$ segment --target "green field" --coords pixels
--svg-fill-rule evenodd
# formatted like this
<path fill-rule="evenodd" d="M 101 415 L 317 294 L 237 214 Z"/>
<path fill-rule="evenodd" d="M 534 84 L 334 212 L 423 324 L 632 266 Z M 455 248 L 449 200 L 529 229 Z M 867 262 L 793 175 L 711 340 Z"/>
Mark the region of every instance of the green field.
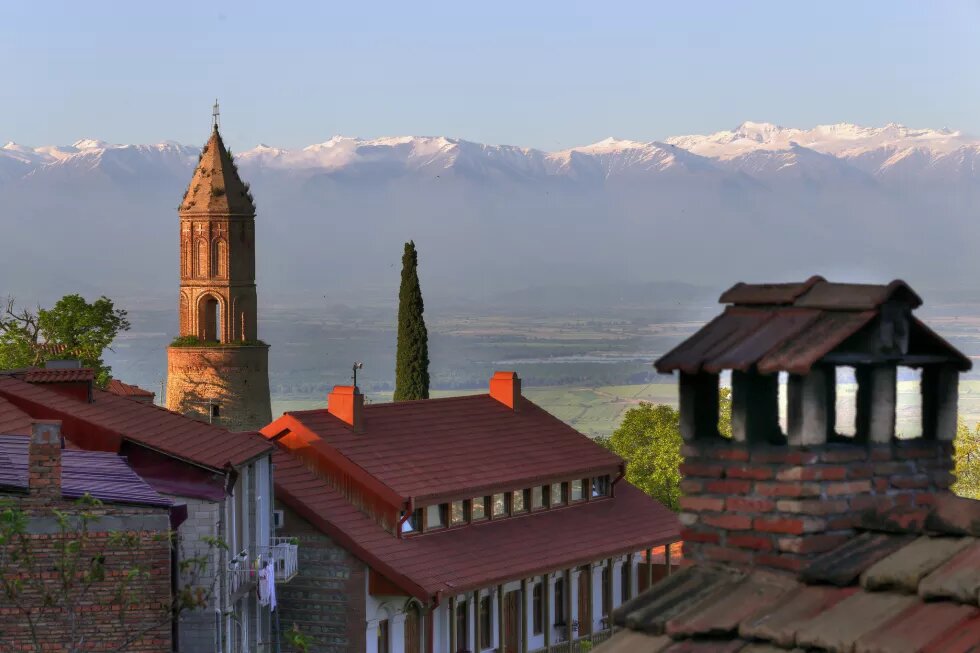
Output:
<path fill-rule="evenodd" d="M 524 388 L 524 395 L 578 430 L 590 436 L 609 435 L 620 422 L 625 411 L 641 402 L 677 404 L 677 386 L 671 382 L 633 385 L 603 386 L 592 388 L 564 386 Z M 912 436 L 918 433 L 918 386 L 914 381 L 899 382 L 897 430 L 903 435 Z M 968 380 L 960 383 L 960 413 L 970 425 L 980 421 L 980 381 Z M 838 393 L 838 419 L 842 432 L 846 424 L 853 423 L 855 385 L 841 384 Z M 272 403 L 273 415 L 278 416 L 287 411 L 325 407 L 326 398 L 322 400 L 300 399 L 274 399 Z M 391 393 L 370 393 L 367 398 L 370 403 L 391 401 Z M 477 391 L 433 391 L 432 397 L 456 396 L 473 393 Z"/>

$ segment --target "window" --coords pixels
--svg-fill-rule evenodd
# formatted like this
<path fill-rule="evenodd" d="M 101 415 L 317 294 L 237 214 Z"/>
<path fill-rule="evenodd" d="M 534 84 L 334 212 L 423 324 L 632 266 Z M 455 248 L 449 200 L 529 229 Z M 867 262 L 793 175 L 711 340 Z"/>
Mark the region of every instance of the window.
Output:
<path fill-rule="evenodd" d="M 609 475 L 592 478 L 592 496 L 597 497 L 608 496 L 610 492 L 610 484 Z"/>
<path fill-rule="evenodd" d="M 492 501 L 492 517 L 494 518 L 503 517 L 508 515 L 507 497 L 505 493 L 493 494 Z"/>
<path fill-rule="evenodd" d="M 602 617 L 608 617 L 612 610 L 612 586 L 611 567 L 607 564 L 602 567 L 601 581 L 602 601 Z"/>
<path fill-rule="evenodd" d="M 448 504 L 440 504 L 436 505 L 431 505 L 426 507 L 426 529 L 436 529 L 445 527 L 447 522 Z"/>
<path fill-rule="evenodd" d="M 480 599 L 479 608 L 479 640 L 478 645 L 481 650 L 492 647 L 491 634 L 491 600 L 490 596 L 485 596 Z"/>
<path fill-rule="evenodd" d="M 456 624 L 457 650 L 466 650 L 469 646 L 468 621 L 468 603 L 464 601 L 457 603 L 456 614 Z"/>
<path fill-rule="evenodd" d="M 401 532 L 404 533 L 420 532 L 422 524 L 422 509 L 418 508 L 401 524 Z M 403 512 L 401 516 L 405 516 Z"/>
<path fill-rule="evenodd" d="M 545 506 L 544 499 L 544 488 L 541 486 L 537 486 L 531 489 L 531 509 L 534 510 L 542 508 Z"/>
<path fill-rule="evenodd" d="M 543 631 L 543 614 L 544 610 L 543 599 L 543 585 L 540 583 L 534 585 L 532 592 L 533 605 L 532 608 L 532 631 L 534 635 L 540 635 Z"/>
<path fill-rule="evenodd" d="M 628 559 L 622 564 L 621 571 L 621 603 L 625 602 L 630 598 L 632 575 L 632 571 L 629 559 Z"/>
<path fill-rule="evenodd" d="M 512 513 L 521 513 L 526 511 L 529 501 L 529 490 L 517 490 L 512 493 Z"/>
<path fill-rule="evenodd" d="M 387 619 L 379 621 L 378 626 L 378 634 L 377 649 L 378 653 L 389 653 L 390 649 L 389 628 L 389 623 Z"/>
<path fill-rule="evenodd" d="M 566 484 L 562 483 L 552 483 L 550 487 L 550 505 L 555 506 L 560 505 L 566 502 L 564 490 L 565 490 Z"/>
<path fill-rule="evenodd" d="M 465 502 L 461 500 L 452 502 L 450 514 L 450 525 L 457 526 L 466 523 L 466 509 Z"/>
<path fill-rule="evenodd" d="M 472 521 L 481 520 L 486 518 L 486 505 L 484 497 L 478 497 L 471 500 L 471 513 L 470 517 Z"/>
<path fill-rule="evenodd" d="M 554 625 L 559 626 L 565 625 L 565 611 L 564 586 L 564 582 L 562 578 L 555 580 L 554 589 Z"/>
<path fill-rule="evenodd" d="M 571 501 L 579 501 L 585 499 L 584 488 L 584 480 L 578 479 L 571 482 Z"/>

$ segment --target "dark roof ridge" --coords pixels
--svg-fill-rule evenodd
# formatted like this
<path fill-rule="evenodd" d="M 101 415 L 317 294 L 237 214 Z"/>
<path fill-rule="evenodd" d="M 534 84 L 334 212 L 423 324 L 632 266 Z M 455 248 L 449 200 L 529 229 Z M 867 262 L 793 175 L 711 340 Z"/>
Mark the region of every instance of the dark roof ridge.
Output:
<path fill-rule="evenodd" d="M 389 401 L 373 403 L 365 403 L 364 408 L 369 409 L 383 407 L 392 408 L 400 406 L 416 406 L 422 403 L 447 402 L 472 399 L 476 397 L 490 397 L 489 393 L 483 392 L 481 393 L 466 394 L 443 397 L 436 397 L 424 399 L 397 401 Z M 282 413 L 292 415 L 329 413 L 328 409 L 325 407 L 288 411 Z"/>

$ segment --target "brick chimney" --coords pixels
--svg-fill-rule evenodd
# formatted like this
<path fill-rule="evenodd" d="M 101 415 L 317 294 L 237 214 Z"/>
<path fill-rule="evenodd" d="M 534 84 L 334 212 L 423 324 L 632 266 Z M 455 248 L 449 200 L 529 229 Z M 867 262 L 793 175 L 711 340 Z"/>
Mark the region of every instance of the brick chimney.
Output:
<path fill-rule="evenodd" d="M 489 393 L 491 397 L 513 410 L 517 412 L 519 406 L 518 401 L 521 395 L 521 381 L 516 372 L 510 371 L 496 371 L 489 382 Z"/>
<path fill-rule="evenodd" d="M 28 453 L 28 489 L 31 497 L 48 501 L 61 501 L 62 466 L 61 461 L 62 451 L 61 420 L 33 420 Z"/>
<path fill-rule="evenodd" d="M 328 412 L 351 426 L 356 434 L 364 431 L 364 398 L 357 386 L 339 386 L 335 386 L 328 396 Z"/>
<path fill-rule="evenodd" d="M 685 559 L 797 571 L 815 557 L 853 538 L 862 522 L 894 507 L 931 505 L 938 495 L 947 494 L 952 478 L 952 443 L 956 430 L 958 372 L 969 369 L 969 360 L 910 315 L 921 300 L 901 281 L 884 286 L 828 283 L 818 277 L 802 284 L 768 284 L 760 287 L 740 284 L 721 297 L 735 305 L 655 363 L 660 372 L 680 371 L 680 416 L 683 445 L 681 516 Z M 912 440 L 895 437 L 897 366 L 921 368 L 922 436 Z M 853 436 L 839 435 L 836 405 L 836 366 L 854 367 L 858 388 Z M 719 371 L 732 370 L 732 438 L 724 438 L 718 433 Z M 786 434 L 779 423 L 779 372 L 786 372 Z"/>

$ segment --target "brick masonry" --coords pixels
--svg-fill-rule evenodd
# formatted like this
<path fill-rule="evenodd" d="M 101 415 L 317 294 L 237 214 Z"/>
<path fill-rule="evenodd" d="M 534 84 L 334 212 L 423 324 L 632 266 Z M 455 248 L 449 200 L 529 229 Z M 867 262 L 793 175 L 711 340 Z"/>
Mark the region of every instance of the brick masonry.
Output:
<path fill-rule="evenodd" d="M 223 503 L 190 498 L 173 497 L 176 503 L 186 504 L 187 510 L 187 519 L 179 526 L 178 533 L 180 537 L 179 552 L 184 559 L 208 553 L 209 547 L 201 539 L 207 537 L 219 537 L 218 528 Z M 215 621 L 213 609 L 201 609 L 192 611 L 185 611 L 180 615 L 178 625 L 179 651 L 207 651 L 213 649 L 216 640 Z M 223 557 L 218 555 L 217 551 L 212 549 L 212 569 L 221 569 L 224 563 Z M 198 579 L 198 585 L 211 584 L 213 580 L 209 577 Z M 220 590 L 215 581 L 214 593 Z M 187 583 L 189 578 L 182 578 L 181 583 Z"/>
<path fill-rule="evenodd" d="M 249 346 L 199 347 L 168 347 L 167 407 L 171 410 L 207 421 L 207 402 L 211 400 L 220 406 L 219 416 L 214 422 L 233 431 L 260 429 L 272 421 L 268 375 L 268 345 Z"/>
<path fill-rule="evenodd" d="M 298 538 L 299 543 L 298 576 L 289 582 L 276 588 L 280 625 L 283 631 L 290 629 L 295 622 L 301 631 L 313 639 L 310 653 L 353 653 L 365 650 L 367 566 L 284 505 L 276 505 L 277 509 L 284 509 L 284 526 L 277 532 L 278 536 Z"/>
<path fill-rule="evenodd" d="M 114 650 L 135 636 L 125 650 L 142 653 L 171 652 L 171 570 L 169 541 L 157 537 L 170 526 L 166 509 L 117 508 L 111 506 L 95 511 L 101 518 L 89 524 L 85 544 L 77 560 L 86 560 L 99 556 L 105 556 L 105 579 L 83 587 L 78 580 L 71 585 L 74 589 L 66 594 L 55 574 L 26 571 L 24 562 L 14 566 L 0 565 L 0 573 L 20 574 L 24 591 L 15 602 L 4 596 L 0 602 L 0 650 L 29 651 L 36 650 L 24 609 L 33 615 L 37 640 L 43 650 L 55 652 L 72 650 L 71 621 L 74 614 L 76 647 L 80 637 L 101 650 Z M 24 505 L 30 515 L 27 527 L 30 557 L 37 569 L 52 570 L 64 558 L 60 551 L 67 541 L 79 541 L 76 530 L 63 537 L 51 510 L 53 506 L 68 513 L 79 510 L 73 503 L 63 502 L 35 507 L 25 500 Z M 122 576 L 138 566 L 147 573 L 128 594 L 135 602 L 124 610 L 118 594 Z M 120 545 L 110 541 L 119 530 L 139 535 L 137 545 Z M 47 608 L 41 608 L 44 593 L 66 598 Z M 0 550 L 0 559 L 10 554 L 16 545 Z M 64 608 L 66 604 L 77 605 L 73 610 Z"/>
<path fill-rule="evenodd" d="M 683 449 L 681 514 L 685 559 L 724 562 L 798 571 L 811 559 L 851 538 L 860 522 L 891 508 L 929 506 L 937 492 L 947 490 L 952 480 L 952 443 L 919 439 L 882 445 L 839 443 L 806 448 L 721 442 L 685 444 Z"/>

